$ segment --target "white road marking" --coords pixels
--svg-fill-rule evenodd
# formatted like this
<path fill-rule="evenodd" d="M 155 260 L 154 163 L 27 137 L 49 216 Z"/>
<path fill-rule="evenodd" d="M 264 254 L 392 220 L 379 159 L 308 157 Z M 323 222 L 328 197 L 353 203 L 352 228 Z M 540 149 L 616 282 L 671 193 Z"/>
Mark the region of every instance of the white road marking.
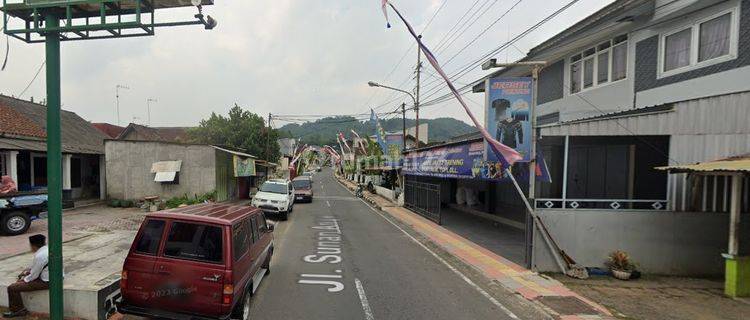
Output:
<path fill-rule="evenodd" d="M 327 200 L 326 199 L 326 203 L 328 207 L 331 207 L 331 205 L 329 201 Z"/>
<path fill-rule="evenodd" d="M 363 286 L 361 282 L 358 278 L 355 278 L 355 284 L 362 306 L 363 310 L 365 314 L 365 319 L 368 320 L 374 320 L 374 317 L 370 306 L 364 290 Z"/>
<path fill-rule="evenodd" d="M 302 277 L 307 277 L 326 278 L 342 278 L 342 276 L 340 275 L 334 275 L 316 274 L 301 274 Z"/>
<path fill-rule="evenodd" d="M 381 213 L 366 202 L 360 198 L 365 205 L 384 219 L 402 232 L 413 241 L 433 256 L 461 278 L 496 306 L 508 315 L 511 319 L 520 319 L 518 316 L 508 309 L 496 299 L 476 284 L 470 279 L 438 255 L 400 227 L 388 219 Z"/>

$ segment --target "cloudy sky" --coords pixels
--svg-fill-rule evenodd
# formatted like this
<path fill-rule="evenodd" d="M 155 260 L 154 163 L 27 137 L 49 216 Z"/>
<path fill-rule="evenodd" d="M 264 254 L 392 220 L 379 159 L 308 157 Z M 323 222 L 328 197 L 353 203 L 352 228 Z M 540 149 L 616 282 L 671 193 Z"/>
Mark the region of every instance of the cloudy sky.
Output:
<path fill-rule="evenodd" d="M 74 42 L 64 42 L 62 53 L 63 107 L 93 122 L 116 122 L 115 88 L 118 83 L 131 87 L 121 92 L 121 125 L 130 122 L 147 123 L 146 100 L 151 97 L 159 101 L 152 105 L 151 117 L 153 126 L 192 126 L 212 112 L 225 113 L 235 103 L 264 116 L 270 113 L 285 115 L 314 114 L 352 114 L 368 112 L 370 107 L 378 107 L 377 111 L 392 111 L 404 100 L 391 92 L 369 88 L 366 83 L 371 80 L 408 89 L 414 88 L 413 72 L 417 55 L 413 43 L 403 25 L 392 18 L 393 28 L 387 29 L 377 0 L 266 0 L 216 0 L 217 4 L 204 9 L 220 22 L 214 31 L 206 31 L 199 27 L 159 29 L 155 37 Z M 435 50 L 449 75 L 500 45 L 566 4 L 570 0 L 524 0 L 508 11 L 518 0 L 392 0 L 423 35 L 426 43 Z M 10 56 L 7 69 L 0 73 L 0 93 L 18 96 L 30 82 L 44 60 L 44 46 L 10 39 Z M 565 12 L 496 57 L 501 61 L 518 59 L 533 46 L 608 4 L 613 0 L 581 0 Z M 431 118 L 448 116 L 468 121 L 455 100 L 423 108 L 421 117 Z M 424 102 L 445 92 L 434 93 L 437 82 L 433 68 L 427 66 L 423 78 Z M 43 71 L 22 97 L 39 99 L 45 98 Z M 157 19 L 192 18 L 194 8 L 157 14 Z M 483 72 L 477 68 L 456 81 L 461 86 L 482 76 Z M 507 11 L 507 15 L 501 19 L 471 46 L 466 44 Z M 482 115 L 481 96 L 470 95 L 472 110 Z M 6 47 L 2 38 L 0 48 Z"/>

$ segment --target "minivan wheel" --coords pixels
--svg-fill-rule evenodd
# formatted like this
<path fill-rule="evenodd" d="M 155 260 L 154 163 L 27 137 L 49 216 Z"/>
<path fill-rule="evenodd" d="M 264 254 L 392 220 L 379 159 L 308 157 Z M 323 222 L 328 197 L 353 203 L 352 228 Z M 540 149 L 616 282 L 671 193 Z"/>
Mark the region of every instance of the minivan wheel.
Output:
<path fill-rule="evenodd" d="M 266 269 L 266 275 L 270 274 L 270 264 L 272 255 L 272 251 L 269 251 L 265 260 L 261 268 Z"/>
<path fill-rule="evenodd" d="M 3 233 L 7 235 L 19 235 L 25 233 L 30 227 L 31 221 L 27 214 L 23 212 L 12 212 L 5 215 L 1 218 L 0 233 Z"/>
<path fill-rule="evenodd" d="M 287 212 L 282 212 L 281 215 L 281 220 L 283 221 L 287 221 L 288 219 L 288 217 L 289 213 Z"/>
<path fill-rule="evenodd" d="M 242 303 L 236 306 L 231 318 L 234 320 L 246 320 L 250 319 L 251 292 L 247 292 L 243 298 Z"/>

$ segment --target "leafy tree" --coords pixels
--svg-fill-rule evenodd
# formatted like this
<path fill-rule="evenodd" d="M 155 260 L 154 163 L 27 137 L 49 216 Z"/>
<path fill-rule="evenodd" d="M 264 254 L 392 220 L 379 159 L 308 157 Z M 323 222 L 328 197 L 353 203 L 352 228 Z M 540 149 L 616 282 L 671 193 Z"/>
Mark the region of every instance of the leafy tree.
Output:
<path fill-rule="evenodd" d="M 210 117 L 201 121 L 199 126 L 188 131 L 191 142 L 221 146 L 245 150 L 247 152 L 260 158 L 275 162 L 279 159 L 281 155 L 276 141 L 280 138 L 280 133 L 276 130 L 269 130 L 266 126 L 263 118 L 255 113 L 242 109 L 239 105 L 235 104 L 230 110 L 228 116 L 219 115 L 212 113 Z M 270 147 L 267 146 L 270 141 Z"/>

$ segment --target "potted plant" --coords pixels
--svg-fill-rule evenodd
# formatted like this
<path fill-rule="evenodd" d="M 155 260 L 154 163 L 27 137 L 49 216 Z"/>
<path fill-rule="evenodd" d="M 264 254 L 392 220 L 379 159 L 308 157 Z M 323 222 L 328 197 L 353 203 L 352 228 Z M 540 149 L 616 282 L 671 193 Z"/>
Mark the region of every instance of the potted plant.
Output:
<path fill-rule="evenodd" d="M 636 266 L 627 253 L 621 250 L 617 250 L 609 254 L 607 264 L 611 271 L 613 276 L 618 279 L 623 280 L 627 280 L 631 278 L 632 273 L 636 270 Z"/>

